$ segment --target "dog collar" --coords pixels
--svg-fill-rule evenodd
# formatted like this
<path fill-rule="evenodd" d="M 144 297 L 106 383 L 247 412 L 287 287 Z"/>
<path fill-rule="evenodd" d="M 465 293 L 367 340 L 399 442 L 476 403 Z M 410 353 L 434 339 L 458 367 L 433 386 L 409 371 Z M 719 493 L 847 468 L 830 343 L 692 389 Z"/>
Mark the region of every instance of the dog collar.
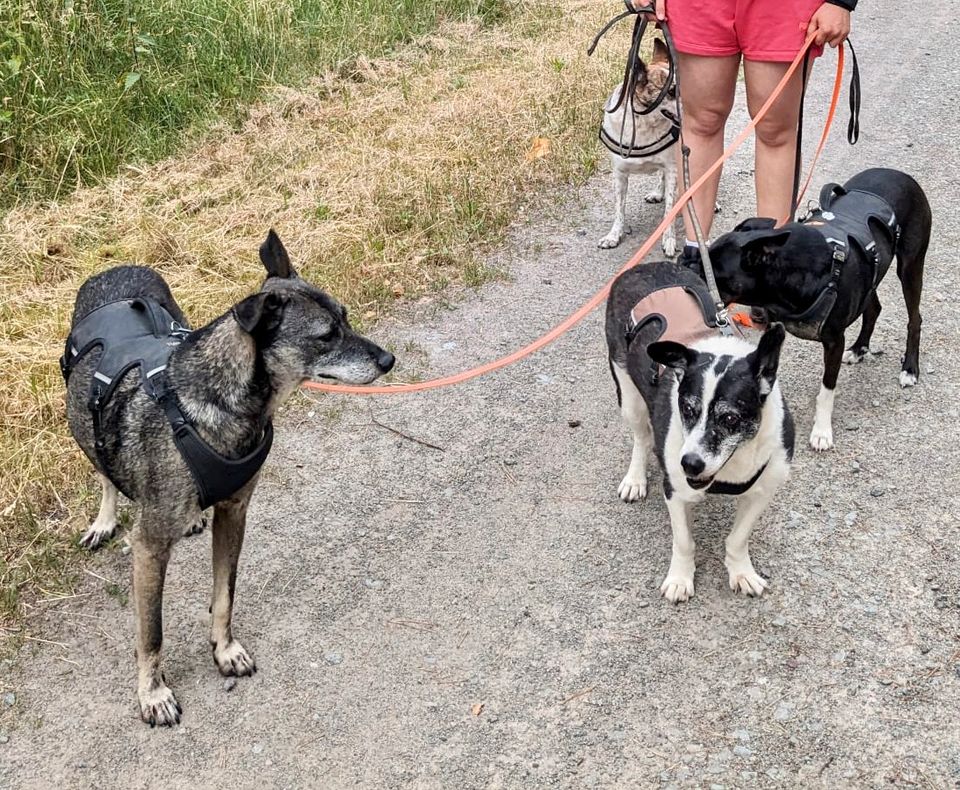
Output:
<path fill-rule="evenodd" d="M 736 496 L 744 493 L 750 489 L 758 480 L 762 475 L 767 467 L 769 460 L 760 468 L 752 478 L 747 481 L 740 483 L 734 483 L 722 481 L 714 481 L 705 489 L 707 494 L 719 494 Z"/>

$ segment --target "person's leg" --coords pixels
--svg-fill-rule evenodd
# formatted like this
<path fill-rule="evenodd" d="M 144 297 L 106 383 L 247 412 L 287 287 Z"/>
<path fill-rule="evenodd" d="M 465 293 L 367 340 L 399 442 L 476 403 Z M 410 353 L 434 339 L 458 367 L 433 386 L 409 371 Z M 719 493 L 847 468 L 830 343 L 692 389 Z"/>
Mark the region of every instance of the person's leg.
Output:
<path fill-rule="evenodd" d="M 797 128 L 801 96 L 802 77 L 799 69 L 756 128 L 755 183 L 757 199 L 757 216 L 774 218 L 781 224 L 790 220 L 791 203 L 793 192 Z M 744 67 L 748 107 L 752 118 L 767 100 L 787 70 L 790 64 L 778 62 L 764 62 L 745 60 Z"/>
<path fill-rule="evenodd" d="M 723 152 L 725 123 L 733 105 L 740 58 L 736 55 L 714 57 L 680 53 L 678 66 L 683 112 L 683 136 L 685 144 L 690 148 L 690 178 L 693 183 Z M 720 174 L 719 169 L 694 196 L 693 203 L 705 237 L 709 237 L 716 203 Z M 687 211 L 683 211 L 686 238 L 694 241 L 695 235 Z M 678 172 L 682 180 L 682 156 L 677 146 Z"/>

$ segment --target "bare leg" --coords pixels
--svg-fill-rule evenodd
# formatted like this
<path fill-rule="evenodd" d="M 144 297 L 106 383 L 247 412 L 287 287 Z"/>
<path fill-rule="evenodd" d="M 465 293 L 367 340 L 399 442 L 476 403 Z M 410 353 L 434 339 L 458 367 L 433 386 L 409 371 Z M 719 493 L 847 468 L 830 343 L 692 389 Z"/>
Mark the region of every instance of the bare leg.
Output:
<path fill-rule="evenodd" d="M 139 528 L 133 537 L 134 591 L 136 634 L 136 653 L 138 669 L 138 694 L 143 721 L 152 725 L 172 725 L 180 721 L 181 709 L 172 691 L 166 686 L 161 669 L 162 627 L 162 599 L 165 575 L 171 549 L 169 542 L 154 543 L 144 538 L 163 529 L 151 529 L 154 516 L 145 510 Z"/>
<path fill-rule="evenodd" d="M 625 170 L 617 168 L 615 160 L 612 175 L 614 191 L 614 222 L 608 234 L 599 241 L 598 246 L 605 249 L 613 248 L 618 246 L 624 234 L 631 232 L 625 221 L 625 209 L 629 176 Z"/>
<path fill-rule="evenodd" d="M 241 502 L 227 502 L 218 504 L 215 509 L 213 525 L 213 593 L 211 609 L 212 621 L 210 640 L 215 661 L 221 674 L 241 676 L 253 674 L 256 670 L 255 662 L 242 645 L 232 637 L 232 614 L 238 561 L 244 537 L 247 506 L 246 499 Z"/>
<path fill-rule="evenodd" d="M 668 573 L 661 586 L 661 593 L 669 602 L 676 603 L 688 600 L 694 593 L 695 555 L 695 544 L 691 534 L 689 525 L 692 507 L 689 503 L 681 502 L 675 495 L 666 501 L 671 520 L 673 536 L 672 556 Z"/>
<path fill-rule="evenodd" d="M 725 562 L 729 575 L 729 582 L 732 590 L 748 596 L 760 596 L 769 584 L 754 569 L 749 553 L 749 539 L 756 522 L 769 503 L 776 489 L 755 494 L 747 493 L 740 497 L 733 528 L 725 541 L 726 551 Z"/>
<path fill-rule="evenodd" d="M 832 425 L 832 417 L 836 384 L 843 355 L 844 338 L 841 334 L 839 337 L 830 342 L 824 341 L 824 371 L 821 388 L 817 398 L 814 424 L 810 437 L 810 443 L 814 450 L 823 451 L 834 448 Z"/>
<path fill-rule="evenodd" d="M 646 474 L 647 460 L 652 444 L 652 430 L 647 406 L 626 370 L 613 362 L 612 369 L 620 387 L 621 399 L 621 413 L 624 421 L 631 429 L 634 439 L 631 461 L 627 472 L 618 488 L 618 495 L 624 502 L 630 502 L 645 498 L 647 491 L 647 479 Z"/>
<path fill-rule="evenodd" d="M 722 57 L 706 57 L 680 53 L 678 66 L 683 107 L 683 136 L 685 144 L 690 148 L 690 178 L 695 182 L 722 153 L 724 146 L 724 130 L 726 121 L 733 106 L 740 59 L 738 55 Z M 709 238 L 716 203 L 720 174 L 719 169 L 695 195 L 692 200 L 705 236 Z M 684 211 L 685 237 L 692 240 L 695 236 L 688 212 Z M 681 147 L 677 145 L 678 173 L 682 173 Z"/>
<path fill-rule="evenodd" d="M 82 547 L 92 550 L 96 549 L 113 537 L 118 526 L 117 515 L 118 490 L 107 477 L 97 472 L 102 488 L 102 497 L 97 517 L 80 541 Z"/>
<path fill-rule="evenodd" d="M 758 216 L 775 218 L 779 225 L 789 220 L 793 190 L 797 129 L 803 76 L 797 72 L 756 128 L 756 153 L 755 178 Z M 754 117 L 788 69 L 787 63 L 744 61 L 744 72 L 749 113 Z"/>

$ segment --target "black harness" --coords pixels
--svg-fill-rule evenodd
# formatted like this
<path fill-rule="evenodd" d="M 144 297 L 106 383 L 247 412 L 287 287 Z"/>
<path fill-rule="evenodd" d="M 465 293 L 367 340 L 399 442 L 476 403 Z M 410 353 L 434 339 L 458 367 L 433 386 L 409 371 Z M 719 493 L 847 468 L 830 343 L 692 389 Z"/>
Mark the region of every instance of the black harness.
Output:
<path fill-rule="evenodd" d="M 832 250 L 832 267 L 829 281 L 824 289 L 807 309 L 799 313 L 787 314 L 772 313 L 772 318 L 783 322 L 788 331 L 801 338 L 819 340 L 825 323 L 829 319 L 837 300 L 840 276 L 852 249 L 857 249 L 872 268 L 872 282 L 867 294 L 875 288 L 887 272 L 892 259 L 880 260 L 870 220 L 875 219 L 894 250 L 899 239 L 900 229 L 895 213 L 887 201 L 872 193 L 857 190 L 847 191 L 841 186 L 833 183 L 824 186 L 820 195 L 820 205 L 800 221 L 819 231 Z"/>
<path fill-rule="evenodd" d="M 111 472 L 103 432 L 103 411 L 123 377 L 133 368 L 139 367 L 141 386 L 148 396 L 162 407 L 172 429 L 175 443 L 189 470 L 197 488 L 199 505 L 204 509 L 233 495 L 255 476 L 263 464 L 271 448 L 273 437 L 272 421 L 266 424 L 261 441 L 251 453 L 239 459 L 230 459 L 219 454 L 204 441 L 184 414 L 176 394 L 170 386 L 166 371 L 169 356 L 191 331 L 179 324 L 164 307 L 152 299 L 139 298 L 112 302 L 97 308 L 79 321 L 68 336 L 60 367 L 66 383 L 74 367 L 93 348 L 102 348 L 101 358 L 92 377 L 88 406 L 92 416 L 95 448 L 101 469 L 126 497 L 133 499 Z"/>

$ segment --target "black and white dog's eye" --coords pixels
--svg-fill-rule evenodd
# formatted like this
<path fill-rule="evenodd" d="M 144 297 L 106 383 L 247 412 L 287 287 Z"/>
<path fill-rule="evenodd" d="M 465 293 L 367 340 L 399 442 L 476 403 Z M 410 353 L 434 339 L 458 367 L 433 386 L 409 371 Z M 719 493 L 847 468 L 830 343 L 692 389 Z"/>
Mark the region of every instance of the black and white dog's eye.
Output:
<path fill-rule="evenodd" d="M 682 415 L 687 418 L 692 419 L 696 414 L 696 410 L 690 403 L 684 402 L 681 406 Z"/>
<path fill-rule="evenodd" d="M 739 426 L 740 420 L 738 415 L 733 413 L 727 413 L 722 418 L 722 423 L 724 427 L 730 430 L 734 430 Z"/>

